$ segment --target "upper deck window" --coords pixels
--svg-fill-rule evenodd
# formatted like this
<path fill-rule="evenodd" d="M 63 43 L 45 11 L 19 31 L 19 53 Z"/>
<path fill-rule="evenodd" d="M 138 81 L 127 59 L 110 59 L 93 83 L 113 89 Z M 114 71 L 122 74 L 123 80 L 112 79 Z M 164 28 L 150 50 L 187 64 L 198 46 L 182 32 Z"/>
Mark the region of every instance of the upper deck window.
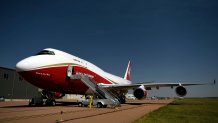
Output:
<path fill-rule="evenodd" d="M 52 51 L 47 50 L 43 50 L 38 53 L 35 55 L 54 55 L 56 54 Z"/>

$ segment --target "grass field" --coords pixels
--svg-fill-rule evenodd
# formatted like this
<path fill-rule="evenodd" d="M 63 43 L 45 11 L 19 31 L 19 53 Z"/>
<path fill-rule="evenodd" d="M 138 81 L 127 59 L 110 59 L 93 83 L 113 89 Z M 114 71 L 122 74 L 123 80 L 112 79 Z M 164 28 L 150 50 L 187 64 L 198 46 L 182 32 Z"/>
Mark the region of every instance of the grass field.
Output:
<path fill-rule="evenodd" d="M 171 103 L 170 104 L 155 111 L 150 113 L 135 121 L 134 123 L 218 123 L 218 99 L 214 99 L 205 98 L 201 99 L 188 99 L 176 100 Z"/>

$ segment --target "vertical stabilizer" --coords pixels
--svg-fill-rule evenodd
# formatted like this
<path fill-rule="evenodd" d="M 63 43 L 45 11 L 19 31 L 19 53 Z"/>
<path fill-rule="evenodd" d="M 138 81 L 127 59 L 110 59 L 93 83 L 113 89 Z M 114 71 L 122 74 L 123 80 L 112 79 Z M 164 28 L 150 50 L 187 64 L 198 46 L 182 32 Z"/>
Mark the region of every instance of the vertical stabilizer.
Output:
<path fill-rule="evenodd" d="M 131 61 L 129 61 L 126 71 L 124 78 L 124 79 L 129 80 L 130 80 L 131 68 Z"/>

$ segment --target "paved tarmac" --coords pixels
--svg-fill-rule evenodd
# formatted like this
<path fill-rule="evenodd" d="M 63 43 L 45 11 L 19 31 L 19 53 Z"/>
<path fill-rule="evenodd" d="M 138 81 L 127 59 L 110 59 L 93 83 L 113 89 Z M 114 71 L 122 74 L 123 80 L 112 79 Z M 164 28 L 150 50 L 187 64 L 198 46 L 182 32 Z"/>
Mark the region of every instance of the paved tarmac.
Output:
<path fill-rule="evenodd" d="M 155 110 L 172 102 L 172 100 L 129 100 L 126 104 L 122 104 L 121 107 L 115 108 L 117 109 L 111 108 L 97 108 L 95 107 L 91 108 L 83 107 L 79 107 L 74 103 L 69 103 L 58 104 L 57 106 L 51 107 L 47 106 L 35 107 L 37 106 L 30 107 L 28 106 L 28 102 L 23 101 L 9 102 L 0 102 L 0 123 L 24 123 L 28 122 L 35 123 L 54 123 L 58 121 L 60 121 L 66 123 L 96 123 L 100 122 L 107 123 L 130 123 L 139 118 L 145 114 Z"/>

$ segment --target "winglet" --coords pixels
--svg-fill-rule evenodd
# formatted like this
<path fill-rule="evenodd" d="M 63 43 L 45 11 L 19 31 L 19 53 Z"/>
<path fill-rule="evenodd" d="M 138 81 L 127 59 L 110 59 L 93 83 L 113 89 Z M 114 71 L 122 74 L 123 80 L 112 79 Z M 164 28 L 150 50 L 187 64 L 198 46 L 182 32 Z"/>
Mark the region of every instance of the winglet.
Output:
<path fill-rule="evenodd" d="M 216 84 L 216 80 L 214 78 L 214 86 Z"/>
<path fill-rule="evenodd" d="M 129 80 L 130 80 L 131 68 L 131 61 L 129 61 L 126 71 L 124 78 L 124 79 Z"/>

